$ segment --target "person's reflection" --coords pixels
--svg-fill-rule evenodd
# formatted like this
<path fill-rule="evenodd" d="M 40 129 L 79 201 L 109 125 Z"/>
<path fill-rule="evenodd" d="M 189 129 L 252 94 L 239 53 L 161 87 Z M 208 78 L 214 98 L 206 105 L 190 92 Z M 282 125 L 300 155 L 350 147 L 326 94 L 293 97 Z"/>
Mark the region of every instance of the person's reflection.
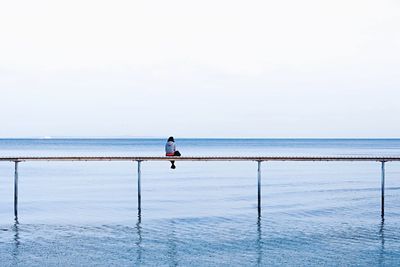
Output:
<path fill-rule="evenodd" d="M 257 258 L 257 266 L 262 266 L 261 261 L 262 263 L 262 240 L 261 223 L 261 219 L 262 218 L 258 217 L 257 224 Z"/>
<path fill-rule="evenodd" d="M 170 232 L 168 236 L 168 252 L 169 266 L 178 266 L 177 255 L 176 235 L 176 224 L 174 220 L 171 220 L 170 228 Z"/>
<path fill-rule="evenodd" d="M 379 232 L 379 236 L 381 243 L 380 251 L 379 256 L 379 266 L 383 266 L 384 264 L 385 248 L 385 244 L 384 227 L 384 220 L 382 220 L 380 224 Z"/>
<path fill-rule="evenodd" d="M 13 240 L 14 242 L 14 246 L 12 254 L 13 258 L 14 266 L 17 266 L 18 264 L 18 259 L 20 242 L 19 231 L 19 223 L 17 219 L 16 219 L 14 224 L 12 228 L 12 229 L 14 232 Z"/>
<path fill-rule="evenodd" d="M 135 243 L 137 247 L 137 262 L 136 266 L 141 265 L 142 259 L 142 249 L 143 251 L 142 244 L 142 232 L 141 221 L 141 217 L 139 214 L 138 219 L 138 220 L 136 224 L 136 228 L 138 237 L 137 242 Z"/>

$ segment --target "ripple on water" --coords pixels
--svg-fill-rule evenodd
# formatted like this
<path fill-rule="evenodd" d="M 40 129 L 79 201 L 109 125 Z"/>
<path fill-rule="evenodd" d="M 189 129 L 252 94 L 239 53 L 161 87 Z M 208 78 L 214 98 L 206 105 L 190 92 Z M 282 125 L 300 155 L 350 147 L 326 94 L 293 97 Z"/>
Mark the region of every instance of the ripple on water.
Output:
<path fill-rule="evenodd" d="M 233 266 L 280 265 L 357 265 L 378 265 L 382 263 L 389 265 L 395 263 L 400 255 L 398 224 L 360 221 L 355 219 L 345 223 L 332 220 L 328 223 L 323 223 L 308 217 L 298 219 L 294 216 L 281 215 L 276 218 L 262 218 L 259 222 L 253 215 L 234 217 L 208 217 L 160 220 L 145 220 L 127 225 L 92 225 L 82 226 L 70 225 L 20 224 L 9 227 L 1 233 L 0 258 L 7 262 L 30 266 L 51 265 L 110 265 L 127 266 L 134 264 L 149 266 L 162 264 L 169 265 L 210 265 Z"/>

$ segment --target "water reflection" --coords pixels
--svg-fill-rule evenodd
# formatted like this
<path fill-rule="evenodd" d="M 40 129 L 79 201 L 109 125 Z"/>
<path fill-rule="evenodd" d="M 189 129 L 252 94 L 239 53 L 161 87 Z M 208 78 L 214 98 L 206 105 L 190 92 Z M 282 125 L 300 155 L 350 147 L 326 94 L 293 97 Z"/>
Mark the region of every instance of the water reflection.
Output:
<path fill-rule="evenodd" d="M 14 245 L 12 253 L 13 263 L 14 267 L 15 266 L 18 264 L 19 248 L 20 244 L 19 227 L 19 223 L 17 219 L 15 219 L 15 222 L 12 228 L 12 229 L 14 232 L 13 241 Z"/>
<path fill-rule="evenodd" d="M 261 217 L 258 217 L 257 224 L 257 245 L 256 243 L 257 251 L 257 266 L 263 266 L 261 265 L 262 261 L 262 239 L 261 222 Z"/>
<path fill-rule="evenodd" d="M 379 231 L 379 236 L 381 244 L 380 245 L 379 261 L 379 265 L 382 266 L 384 265 L 385 246 L 384 225 L 384 220 L 383 218 L 380 224 Z"/>
<path fill-rule="evenodd" d="M 137 250 L 137 255 L 136 262 L 137 264 L 135 265 L 140 265 L 142 261 L 142 255 L 143 251 L 142 244 L 142 232 L 141 221 L 141 217 L 139 214 L 138 219 L 138 220 L 136 224 L 137 238 L 136 244 Z"/>
<path fill-rule="evenodd" d="M 176 235 L 176 222 L 173 220 L 171 220 L 170 227 L 170 231 L 168 235 L 168 242 L 167 240 L 168 248 L 168 256 L 169 266 L 178 266 L 177 255 Z"/>

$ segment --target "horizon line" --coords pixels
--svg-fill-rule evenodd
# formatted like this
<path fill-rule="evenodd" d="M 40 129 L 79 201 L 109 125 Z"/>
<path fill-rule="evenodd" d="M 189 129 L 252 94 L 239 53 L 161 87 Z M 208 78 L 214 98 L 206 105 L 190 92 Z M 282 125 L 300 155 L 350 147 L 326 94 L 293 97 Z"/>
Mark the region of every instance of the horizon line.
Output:
<path fill-rule="evenodd" d="M 0 140 L 18 140 L 29 139 L 52 140 L 61 139 L 111 139 L 109 140 L 116 139 L 165 139 L 168 137 L 152 136 L 43 136 L 33 136 L 29 137 L 0 137 Z M 175 139 L 278 139 L 276 140 L 283 139 L 332 139 L 348 139 L 346 140 L 353 139 L 365 140 L 378 139 L 400 139 L 400 137 L 219 137 L 221 136 L 213 137 L 176 137 L 175 135 Z"/>

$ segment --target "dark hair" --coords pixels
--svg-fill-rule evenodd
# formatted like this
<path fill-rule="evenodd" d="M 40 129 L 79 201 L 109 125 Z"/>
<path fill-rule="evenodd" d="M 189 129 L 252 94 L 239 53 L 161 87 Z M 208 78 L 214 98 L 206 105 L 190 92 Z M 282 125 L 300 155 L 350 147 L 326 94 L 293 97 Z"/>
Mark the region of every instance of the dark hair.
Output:
<path fill-rule="evenodd" d="M 170 141 L 175 142 L 173 137 L 171 135 L 168 139 L 168 143 Z"/>

